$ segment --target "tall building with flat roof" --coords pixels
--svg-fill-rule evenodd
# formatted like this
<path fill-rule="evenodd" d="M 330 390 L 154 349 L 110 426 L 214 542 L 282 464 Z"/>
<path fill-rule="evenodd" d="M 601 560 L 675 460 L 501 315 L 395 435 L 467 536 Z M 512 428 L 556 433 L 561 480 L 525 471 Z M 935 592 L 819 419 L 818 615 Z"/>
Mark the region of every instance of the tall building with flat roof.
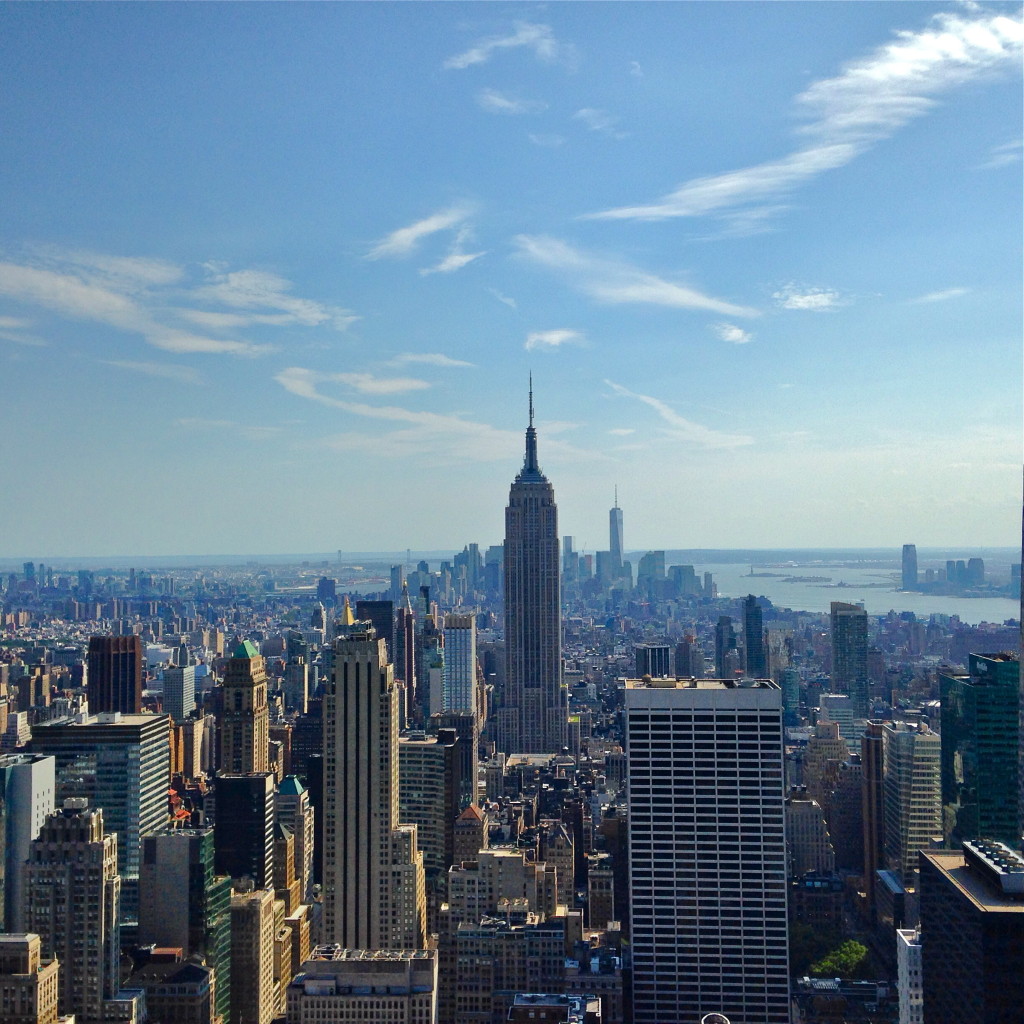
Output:
<path fill-rule="evenodd" d="M 477 691 L 476 616 L 471 613 L 466 614 L 450 613 L 445 615 L 443 627 L 444 641 L 443 690 L 441 711 L 466 711 L 475 713 L 477 709 Z"/>
<path fill-rule="evenodd" d="M 744 599 L 743 610 L 744 664 L 745 674 L 752 678 L 768 678 L 768 650 L 765 638 L 762 609 L 755 596 L 751 594 Z"/>
<path fill-rule="evenodd" d="M 883 775 L 884 843 L 886 867 L 897 875 L 905 887 L 915 887 L 918 851 L 928 848 L 934 838 L 941 836 L 940 736 L 923 725 L 910 725 L 896 722 L 883 725 Z"/>
<path fill-rule="evenodd" d="M 969 654 L 969 673 L 963 676 L 940 672 L 943 832 L 953 847 L 965 839 L 988 838 L 1015 845 L 1019 841 L 1018 790 L 1018 749 L 1020 730 L 1020 662 L 1017 654 Z"/>
<path fill-rule="evenodd" d="M 94 636 L 90 638 L 87 657 L 87 693 L 90 711 L 94 714 L 116 712 L 127 714 L 138 714 L 142 709 L 142 686 L 144 659 L 141 638 L 136 634 L 124 636 Z"/>
<path fill-rule="evenodd" d="M 921 961 L 924 996 L 924 1024 L 963 1024 L 967 1022 L 1001 1024 L 1020 1021 L 1024 997 L 1024 860 L 1014 851 L 1000 843 L 967 841 L 959 851 L 921 851 L 920 860 Z"/>
<path fill-rule="evenodd" d="M 117 835 L 118 874 L 121 880 L 121 925 L 128 939 L 138 920 L 138 887 L 142 835 L 163 828 L 167 822 L 167 791 L 170 781 L 169 719 L 166 715 L 116 713 L 82 717 L 74 721 L 41 724 L 33 727 L 31 752 L 52 755 L 56 762 L 56 802 L 59 807 L 66 798 L 84 797 L 90 806 L 102 809 L 105 829 Z"/>
<path fill-rule="evenodd" d="M 231 882 L 229 877 L 216 875 L 214 868 L 214 828 L 196 829 L 167 829 L 144 836 L 140 882 L 139 944 L 166 948 L 180 948 L 184 956 L 202 955 L 214 973 L 215 1009 L 227 1019 L 230 1009 L 231 918 L 230 914 Z"/>
<path fill-rule="evenodd" d="M 221 773 L 216 777 L 213 793 L 216 873 L 235 879 L 250 878 L 257 889 L 273 885 L 273 837 L 275 806 L 274 776 L 268 772 L 244 774 Z"/>
<path fill-rule="evenodd" d="M 60 961 L 59 1008 L 61 1014 L 75 1014 L 77 1024 L 103 1024 L 105 1017 L 104 1003 L 118 992 L 120 947 L 118 921 L 120 882 L 117 872 L 117 837 L 104 831 L 104 812 L 88 808 L 84 799 L 74 798 L 67 800 L 63 809 L 50 815 L 31 847 L 27 871 L 28 898 L 26 916 L 28 930 L 39 935 L 43 954 Z"/>
<path fill-rule="evenodd" d="M 553 487 L 539 467 L 531 390 L 524 465 L 512 484 L 505 516 L 504 564 L 505 568 L 504 604 L 506 673 L 503 705 L 498 714 L 498 748 L 505 752 L 560 753 L 567 742 L 567 697 L 562 685 L 559 549 L 557 515 Z"/>
<path fill-rule="evenodd" d="M 2 754 L 0 758 L 0 890 L 2 890 L 0 932 L 24 932 L 25 890 L 25 867 L 29 854 L 31 841 L 37 837 L 47 818 L 55 808 L 55 761 L 53 757 L 39 754 Z"/>
<path fill-rule="evenodd" d="M 902 549 L 901 568 L 901 589 L 905 591 L 915 590 L 918 585 L 918 566 L 916 544 L 904 544 Z"/>
<path fill-rule="evenodd" d="M 833 691 L 850 695 L 855 717 L 868 718 L 869 704 L 868 648 L 867 611 L 859 606 L 841 602 L 832 602 L 830 607 Z"/>
<path fill-rule="evenodd" d="M 250 641 L 242 641 L 236 647 L 226 666 L 223 688 L 224 705 L 221 723 L 221 770 L 233 774 L 268 771 L 269 747 L 269 709 L 267 697 L 268 684 L 264 660 Z"/>
<path fill-rule="evenodd" d="M 399 703 L 401 694 L 387 660 L 384 640 L 366 623 L 356 623 L 334 642 L 333 672 L 324 697 L 324 743 L 325 773 L 322 835 L 324 854 L 323 876 L 324 938 L 350 949 L 422 948 L 425 938 L 425 895 L 422 853 L 418 850 L 416 826 L 399 823 Z"/>
<path fill-rule="evenodd" d="M 789 1024 L 789 987 L 782 709 L 781 691 L 771 680 L 626 680 L 625 713 L 630 833 L 629 858 L 633 956 L 633 1019 L 638 1024 L 698 1020 L 709 1007 L 723 1011 L 734 1024 Z"/>

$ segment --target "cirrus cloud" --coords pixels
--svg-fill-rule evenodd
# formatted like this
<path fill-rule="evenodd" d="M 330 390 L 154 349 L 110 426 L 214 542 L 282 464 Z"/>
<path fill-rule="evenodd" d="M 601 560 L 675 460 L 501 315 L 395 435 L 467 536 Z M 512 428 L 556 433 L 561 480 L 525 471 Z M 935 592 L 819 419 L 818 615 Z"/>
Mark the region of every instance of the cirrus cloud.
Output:
<path fill-rule="evenodd" d="M 523 346 L 527 351 L 540 350 L 551 350 L 556 349 L 566 344 L 572 344 L 579 345 L 584 343 L 585 337 L 583 333 L 576 330 L 563 328 L 529 333 Z"/>

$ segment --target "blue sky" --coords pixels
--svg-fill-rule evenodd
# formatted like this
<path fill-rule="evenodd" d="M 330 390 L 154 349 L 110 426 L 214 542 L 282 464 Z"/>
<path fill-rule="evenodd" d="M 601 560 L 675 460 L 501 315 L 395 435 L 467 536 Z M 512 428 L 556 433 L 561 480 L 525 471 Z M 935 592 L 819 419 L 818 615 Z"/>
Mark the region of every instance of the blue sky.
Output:
<path fill-rule="evenodd" d="M 445 548 L 501 541 L 507 487 L 521 460 L 528 372 L 533 373 L 542 464 L 555 486 L 562 528 L 590 551 L 607 545 L 607 510 L 617 483 L 629 548 L 1012 544 L 1019 538 L 1021 489 L 1021 13 L 1017 4 L 721 3 L 4 4 L 0 9 L 0 470 L 4 494 L 0 554 L 32 556 Z"/>

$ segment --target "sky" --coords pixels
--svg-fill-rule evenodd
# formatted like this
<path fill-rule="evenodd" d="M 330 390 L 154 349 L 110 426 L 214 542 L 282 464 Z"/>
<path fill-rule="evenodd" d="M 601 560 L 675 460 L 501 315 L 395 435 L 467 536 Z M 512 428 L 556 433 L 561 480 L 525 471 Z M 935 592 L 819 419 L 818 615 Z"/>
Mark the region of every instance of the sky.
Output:
<path fill-rule="evenodd" d="M 0 556 L 377 551 L 500 543 L 509 484 L 521 465 L 531 372 L 541 464 L 555 488 L 561 528 L 584 550 L 605 549 L 616 486 L 628 549 L 1012 545 L 1021 538 L 1022 24 L 1019 4 L 864 3 L 2 3 L 0 11 Z"/>

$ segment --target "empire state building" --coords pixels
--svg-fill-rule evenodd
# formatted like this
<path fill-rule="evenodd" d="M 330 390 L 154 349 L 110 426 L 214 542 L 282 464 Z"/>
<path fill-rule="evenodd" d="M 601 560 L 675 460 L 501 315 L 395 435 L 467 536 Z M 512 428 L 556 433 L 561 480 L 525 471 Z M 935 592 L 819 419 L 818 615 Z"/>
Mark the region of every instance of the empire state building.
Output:
<path fill-rule="evenodd" d="M 511 486 L 505 518 L 504 568 L 505 648 L 506 667 L 505 702 L 498 714 L 498 747 L 506 753 L 560 753 L 567 742 L 567 702 L 562 686 L 561 645 L 560 574 L 557 510 L 552 486 L 538 465 L 536 431 L 533 424 L 533 405 L 531 388 L 524 465 Z"/>

